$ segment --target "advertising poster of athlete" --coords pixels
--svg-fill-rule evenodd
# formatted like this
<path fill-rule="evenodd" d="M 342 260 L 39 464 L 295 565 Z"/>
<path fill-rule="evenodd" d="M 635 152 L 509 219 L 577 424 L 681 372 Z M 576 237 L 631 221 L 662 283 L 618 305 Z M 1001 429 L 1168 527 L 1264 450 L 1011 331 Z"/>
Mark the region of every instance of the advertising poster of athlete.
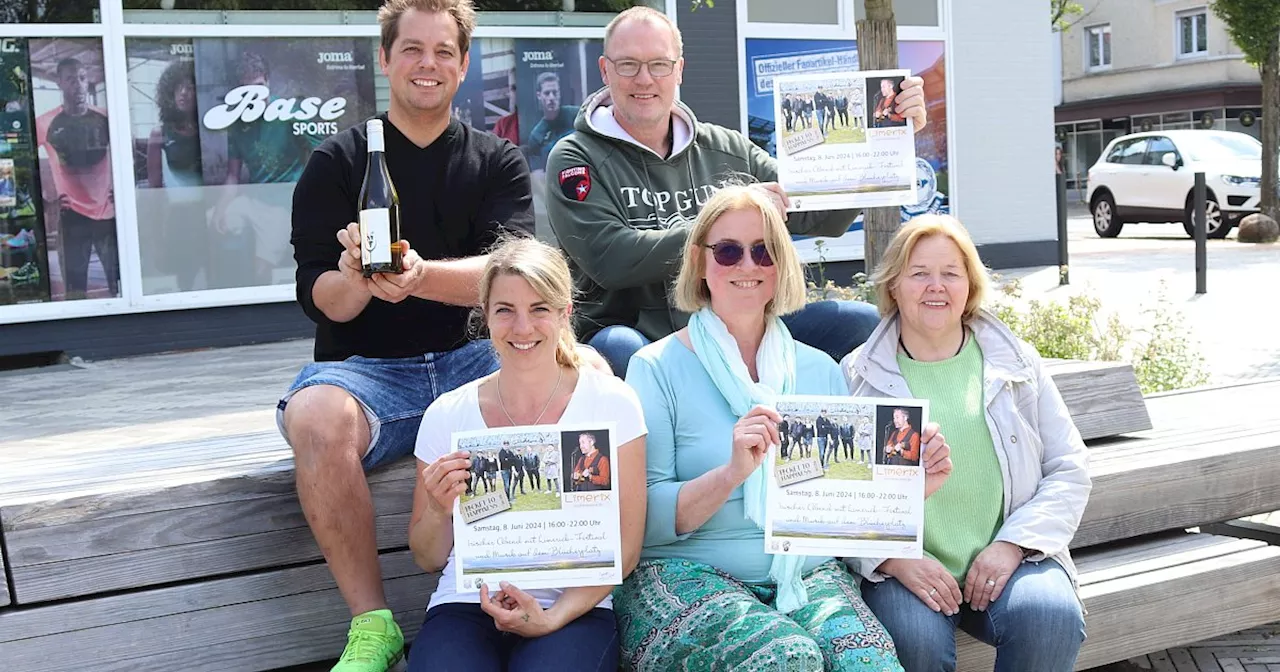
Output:
<path fill-rule="evenodd" d="M 32 98 L 45 228 L 49 243 L 50 294 L 52 301 L 120 297 L 118 252 L 109 130 L 101 41 L 93 38 L 29 39 Z"/>
<path fill-rule="evenodd" d="M 586 97 L 603 87 L 598 63 L 603 50 L 602 39 L 531 39 L 485 38 L 472 41 L 470 68 L 455 97 L 454 117 L 507 139 L 520 147 L 530 167 L 537 237 L 554 244 L 554 236 L 547 221 L 544 199 L 546 159 L 556 142 L 571 132 L 581 105 Z M 578 185 L 561 182 L 562 188 L 573 188 Z"/>
<path fill-rule="evenodd" d="M 376 114 L 374 75 L 377 64 L 367 38 L 218 38 L 194 40 L 197 109 L 200 121 L 202 179 L 213 205 L 209 216 L 210 246 L 224 252 L 210 268 L 211 286 L 285 284 L 295 281 L 289 239 L 292 190 L 312 150 L 325 139 Z"/>
<path fill-rule="evenodd" d="M 131 38 L 125 41 L 129 67 L 129 102 L 143 290 L 146 295 L 213 288 L 209 272 L 211 257 L 208 214 L 216 203 L 206 202 L 201 155 L 200 122 L 197 106 L 194 45 L 191 39 L 159 38 Z"/>

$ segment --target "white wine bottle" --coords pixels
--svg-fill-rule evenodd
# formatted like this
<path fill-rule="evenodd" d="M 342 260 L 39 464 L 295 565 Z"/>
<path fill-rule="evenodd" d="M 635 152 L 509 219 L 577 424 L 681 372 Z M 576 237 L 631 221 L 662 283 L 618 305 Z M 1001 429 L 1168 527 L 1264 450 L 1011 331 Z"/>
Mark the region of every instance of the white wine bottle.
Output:
<path fill-rule="evenodd" d="M 370 277 L 376 273 L 389 273 L 398 274 L 403 271 L 398 197 L 385 161 L 385 145 L 382 119 L 373 118 L 366 122 L 368 159 L 359 196 L 359 224 L 362 247 L 361 256 L 363 276 Z"/>

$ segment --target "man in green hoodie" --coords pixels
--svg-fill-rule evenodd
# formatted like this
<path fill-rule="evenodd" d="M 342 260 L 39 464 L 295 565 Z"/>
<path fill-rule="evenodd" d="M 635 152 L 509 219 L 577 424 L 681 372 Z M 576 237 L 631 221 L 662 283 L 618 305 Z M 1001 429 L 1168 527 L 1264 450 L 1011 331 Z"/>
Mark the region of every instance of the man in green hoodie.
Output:
<path fill-rule="evenodd" d="M 845 233 L 860 211 L 786 213 L 790 201 L 777 181 L 777 162 L 738 131 L 698 121 L 691 110 L 674 98 L 684 65 L 680 32 L 666 15 L 646 7 L 634 7 L 623 12 L 608 25 L 600 68 L 605 87 L 590 96 L 579 109 L 573 133 L 557 142 L 547 163 L 546 198 L 550 225 L 569 258 L 579 296 L 576 312 L 580 339 L 600 352 L 619 376 L 624 376 L 633 352 L 684 327 L 688 318 L 668 302 L 668 287 L 678 271 L 692 221 L 721 182 L 735 174 L 750 174 L 778 205 L 792 234 L 836 237 Z M 823 300 L 782 318 L 796 339 L 827 352 L 837 361 L 864 342 L 879 322 L 878 312 L 870 303 Z M 898 113 L 914 120 L 917 131 L 926 124 L 922 79 L 908 76 L 895 100 Z"/>

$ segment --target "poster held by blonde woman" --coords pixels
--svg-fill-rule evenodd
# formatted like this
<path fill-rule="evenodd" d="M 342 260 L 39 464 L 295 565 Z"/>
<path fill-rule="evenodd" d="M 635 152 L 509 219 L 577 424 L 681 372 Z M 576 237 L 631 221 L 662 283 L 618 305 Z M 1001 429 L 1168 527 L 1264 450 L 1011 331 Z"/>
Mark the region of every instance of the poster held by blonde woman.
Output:
<path fill-rule="evenodd" d="M 932 418 L 947 428 L 956 472 L 925 504 L 924 558 L 918 560 L 870 558 L 849 561 L 864 578 L 864 598 L 895 641 L 906 672 L 954 671 L 956 663 L 955 628 L 960 628 L 997 649 L 995 672 L 1071 672 L 1085 634 L 1082 609 L 1076 590 L 1076 571 L 1067 548 L 1081 520 L 1091 487 L 1087 450 L 1037 352 L 981 306 L 989 281 L 972 240 L 958 221 L 947 215 L 924 215 L 905 224 L 890 244 L 874 279 L 882 322 L 863 346 L 843 359 L 842 366 L 852 394 L 928 398 Z"/>

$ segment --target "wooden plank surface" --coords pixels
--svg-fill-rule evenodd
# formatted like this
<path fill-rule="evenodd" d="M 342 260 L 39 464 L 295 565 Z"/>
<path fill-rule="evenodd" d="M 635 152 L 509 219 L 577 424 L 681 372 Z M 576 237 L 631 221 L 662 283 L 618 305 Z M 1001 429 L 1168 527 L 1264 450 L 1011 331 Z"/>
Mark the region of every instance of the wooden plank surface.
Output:
<path fill-rule="evenodd" d="M 1131 433 L 1151 429 L 1152 423 L 1131 365 L 1115 362 L 1092 362 L 1061 360 L 1046 360 L 1046 367 L 1067 406 L 1075 424 L 1085 440 Z"/>
<path fill-rule="evenodd" d="M 1140 438 L 1091 450 L 1090 473 L 1094 488 L 1071 547 L 1077 548 L 1164 530 L 1190 527 L 1280 509 L 1280 421 L 1262 419 L 1253 424 L 1184 432 L 1177 436 L 1155 439 Z"/>
<path fill-rule="evenodd" d="M 220 501 L 203 505 L 130 515 L 94 516 L 92 502 L 81 502 L 82 517 L 47 509 L 19 511 L 19 522 L 4 531 L 9 543 L 16 602 L 26 604 L 314 561 L 322 558 L 294 493 L 270 497 Z M 408 458 L 381 472 L 371 485 L 375 505 L 377 538 L 380 550 L 406 546 L 408 521 L 412 505 L 414 462 Z M 155 501 L 186 502 L 180 495 L 162 491 L 152 494 Z M 226 490 L 243 479 L 208 484 Z M 41 525 L 52 514 L 61 524 Z"/>
<path fill-rule="evenodd" d="M 324 565 L 314 565 L 192 584 L 133 592 L 85 601 L 78 601 L 0 612 L 0 660 L 6 661 L 6 669 L 82 670 L 85 660 L 94 660 L 94 670 L 180 669 L 202 672 L 233 669 L 250 672 L 333 658 L 340 654 L 350 616 Z M 414 565 L 408 551 L 398 551 L 381 556 L 389 603 L 407 637 L 415 635 L 438 575 L 423 573 Z M 162 636 L 142 637 L 141 633 L 156 633 Z"/>
<path fill-rule="evenodd" d="M 12 603 L 8 588 L 9 579 L 7 566 L 4 553 L 0 551 L 0 609 Z M 0 541 L 3 537 L 3 528 L 2 521 L 0 521 Z M 4 547 L 0 542 L 0 549 Z"/>
<path fill-rule="evenodd" d="M 1280 549 L 1252 540 L 1244 541 L 1208 535 L 1189 535 L 1172 543 L 1167 536 L 1151 541 L 1125 543 L 1105 550 L 1082 553 L 1078 559 L 1081 575 L 1081 596 L 1090 614 L 1086 618 L 1086 637 L 1075 670 L 1084 670 L 1155 651 L 1177 671 L 1177 661 L 1164 650 L 1280 620 Z M 959 672 L 990 672 L 994 662 L 994 650 L 959 632 Z M 1125 564 L 1141 565 L 1140 571 L 1122 571 Z M 1117 564 L 1116 557 L 1127 558 Z"/>

